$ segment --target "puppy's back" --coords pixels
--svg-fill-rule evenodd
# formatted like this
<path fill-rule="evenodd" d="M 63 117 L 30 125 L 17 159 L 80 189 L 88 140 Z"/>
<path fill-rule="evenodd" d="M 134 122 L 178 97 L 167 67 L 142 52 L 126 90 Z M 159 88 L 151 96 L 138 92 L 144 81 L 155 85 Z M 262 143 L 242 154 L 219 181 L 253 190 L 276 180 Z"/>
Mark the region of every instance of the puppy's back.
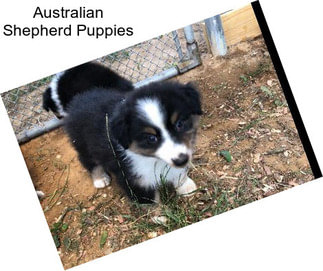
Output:
<path fill-rule="evenodd" d="M 64 73 L 60 78 L 57 91 L 64 109 L 75 96 L 76 95 L 82 93 L 90 89 L 95 87 L 100 88 L 114 88 L 120 91 L 125 92 L 133 90 L 133 86 L 131 82 L 104 66 L 100 64 L 92 62 L 90 62 L 75 67 L 68 70 L 64 72 Z"/>
<path fill-rule="evenodd" d="M 116 90 L 112 89 L 95 88 L 86 92 L 76 95 L 68 106 L 67 109 L 68 115 L 64 119 L 64 127 L 72 140 L 78 139 L 79 141 L 94 142 L 99 143 L 102 137 L 106 135 L 105 124 L 105 118 L 106 114 L 111 115 L 115 108 L 125 97 Z"/>

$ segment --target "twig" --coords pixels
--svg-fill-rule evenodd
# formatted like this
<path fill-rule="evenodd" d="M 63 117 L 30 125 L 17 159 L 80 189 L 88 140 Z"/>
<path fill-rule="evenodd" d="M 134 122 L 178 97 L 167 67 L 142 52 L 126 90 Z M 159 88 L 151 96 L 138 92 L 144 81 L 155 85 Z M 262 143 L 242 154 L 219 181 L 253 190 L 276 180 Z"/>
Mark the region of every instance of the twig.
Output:
<path fill-rule="evenodd" d="M 108 217 L 101 213 L 97 212 L 97 214 L 101 216 L 107 220 L 109 221 L 109 217 Z"/>
<path fill-rule="evenodd" d="M 269 151 L 268 151 L 263 154 L 265 155 L 269 155 L 278 154 L 283 152 L 287 149 L 277 149 Z"/>
<path fill-rule="evenodd" d="M 115 159 L 121 172 L 124 179 L 127 185 L 132 197 L 137 201 L 138 201 L 137 197 L 136 196 L 132 190 L 129 184 L 126 174 L 125 174 L 118 158 L 113 145 L 110 137 L 109 124 L 109 117 L 107 113 L 105 116 L 106 128 L 106 132 L 107 138 L 109 142 L 110 147 L 113 153 Z"/>
<path fill-rule="evenodd" d="M 226 175 L 222 176 L 218 179 L 230 179 L 236 180 L 240 179 L 237 177 L 225 176 Z"/>
<path fill-rule="evenodd" d="M 140 219 L 145 217 L 149 215 L 150 215 L 151 211 L 150 209 L 147 213 L 139 217 L 130 223 L 125 225 L 122 225 L 122 227 L 125 227 L 130 226 L 134 224 L 140 220 Z"/>
<path fill-rule="evenodd" d="M 56 221 L 56 223 L 62 222 L 64 218 L 69 211 L 76 210 L 79 208 L 77 207 L 66 207 L 63 212 L 58 218 Z"/>

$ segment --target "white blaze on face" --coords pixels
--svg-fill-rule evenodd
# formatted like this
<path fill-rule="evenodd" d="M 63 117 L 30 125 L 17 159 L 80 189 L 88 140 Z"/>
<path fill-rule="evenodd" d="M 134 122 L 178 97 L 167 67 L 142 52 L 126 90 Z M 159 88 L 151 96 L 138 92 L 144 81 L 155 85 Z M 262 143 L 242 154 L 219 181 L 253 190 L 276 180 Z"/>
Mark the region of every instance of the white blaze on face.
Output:
<path fill-rule="evenodd" d="M 152 124 L 160 129 L 162 139 L 162 143 L 155 153 L 155 156 L 163 160 L 169 164 L 174 166 L 173 160 L 178 159 L 181 154 L 187 154 L 191 159 L 192 152 L 186 145 L 174 142 L 171 137 L 169 132 L 165 126 L 165 117 L 161 108 L 159 101 L 155 99 L 143 99 L 139 100 L 137 104 L 139 111 L 145 119 L 146 119 Z"/>

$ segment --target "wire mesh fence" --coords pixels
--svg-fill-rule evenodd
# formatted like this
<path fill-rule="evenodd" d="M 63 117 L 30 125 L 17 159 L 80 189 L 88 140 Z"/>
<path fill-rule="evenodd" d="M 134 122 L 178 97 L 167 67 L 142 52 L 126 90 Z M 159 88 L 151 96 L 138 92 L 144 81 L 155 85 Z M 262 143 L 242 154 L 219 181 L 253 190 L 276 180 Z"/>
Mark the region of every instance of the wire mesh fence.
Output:
<path fill-rule="evenodd" d="M 136 83 L 153 76 L 178 65 L 187 55 L 187 50 L 185 37 L 183 28 L 164 35 L 163 35 L 108 55 L 98 58 L 97 61 L 115 71 L 122 76 Z M 50 112 L 46 112 L 42 107 L 42 94 L 51 80 L 52 75 L 42 79 L 1 94 L 5 106 L 15 133 L 17 137 L 24 132 L 37 127 L 42 127 L 47 122 L 56 117 Z M 193 24 L 193 31 L 201 52 L 206 52 L 206 43 L 203 36 L 202 23 Z"/>

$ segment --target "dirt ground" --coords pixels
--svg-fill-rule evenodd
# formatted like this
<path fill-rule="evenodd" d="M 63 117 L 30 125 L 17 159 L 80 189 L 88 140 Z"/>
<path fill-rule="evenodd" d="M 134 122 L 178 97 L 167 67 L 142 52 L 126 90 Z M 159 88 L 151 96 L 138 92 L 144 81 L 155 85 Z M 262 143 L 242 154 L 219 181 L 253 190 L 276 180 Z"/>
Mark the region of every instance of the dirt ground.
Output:
<path fill-rule="evenodd" d="M 62 128 L 35 139 L 21 146 L 25 160 L 36 189 L 44 192 L 46 196 L 41 202 L 44 212 L 59 254 L 65 268 L 69 268 L 185 226 L 314 179 L 291 115 L 263 40 L 260 36 L 256 40 L 242 42 L 229 48 L 229 54 L 223 58 L 207 55 L 203 56 L 203 65 L 173 79 L 183 82 L 194 81 L 202 94 L 203 115 L 201 121 L 196 150 L 189 176 L 195 181 L 199 188 L 195 194 L 189 198 L 178 197 L 171 191 L 163 191 L 163 203 L 157 206 L 142 206 L 129 202 L 114 184 L 104 189 L 95 189 L 87 172 L 80 164 L 76 154 Z M 155 216 L 160 218 L 157 222 Z"/>

